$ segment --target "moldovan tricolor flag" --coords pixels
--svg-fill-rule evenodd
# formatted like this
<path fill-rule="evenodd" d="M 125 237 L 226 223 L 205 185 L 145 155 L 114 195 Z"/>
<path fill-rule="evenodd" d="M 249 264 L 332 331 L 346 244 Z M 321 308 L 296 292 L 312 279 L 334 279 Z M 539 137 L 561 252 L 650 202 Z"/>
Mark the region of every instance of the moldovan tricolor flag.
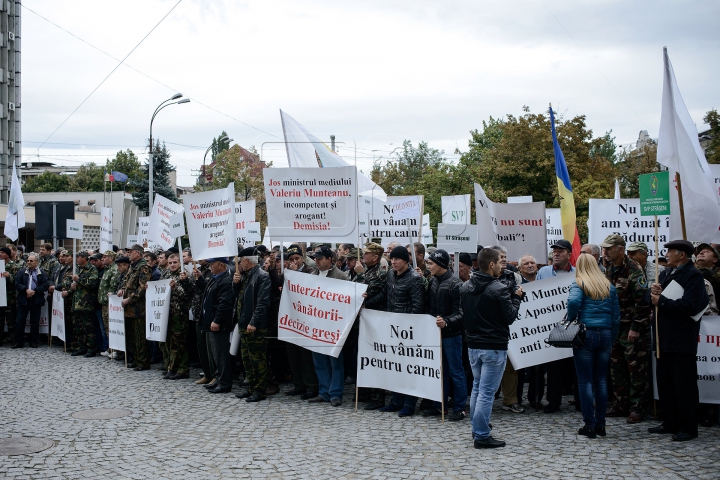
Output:
<path fill-rule="evenodd" d="M 571 243 L 573 250 L 570 259 L 571 264 L 575 266 L 576 260 L 580 256 L 581 245 L 576 223 L 576 213 L 572 188 L 566 163 L 558 142 L 555 127 L 554 114 L 550 106 L 551 129 L 555 161 L 556 174 L 558 185 L 558 191 L 560 198 L 560 204 L 561 222 L 563 238 L 567 240 Z"/>

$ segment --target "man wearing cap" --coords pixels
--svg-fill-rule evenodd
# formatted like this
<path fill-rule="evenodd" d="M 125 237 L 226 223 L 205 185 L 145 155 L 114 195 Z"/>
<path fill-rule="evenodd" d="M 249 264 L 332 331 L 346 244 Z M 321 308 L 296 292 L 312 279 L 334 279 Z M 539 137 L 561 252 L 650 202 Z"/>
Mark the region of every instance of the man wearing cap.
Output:
<path fill-rule="evenodd" d="M 696 260 L 695 265 L 706 280 L 710 282 L 715 296 L 720 296 L 720 272 L 718 272 L 718 261 L 719 255 L 717 250 L 711 245 L 706 243 L 702 243 L 695 248 Z"/>
<path fill-rule="evenodd" d="M 99 279 L 97 301 L 101 309 L 101 318 L 107 337 L 109 337 L 109 314 L 108 295 L 117 291 L 118 287 L 118 269 L 114 261 L 117 255 L 111 250 L 107 250 L 101 256 L 100 261 L 102 265 L 102 274 Z"/>
<path fill-rule="evenodd" d="M 410 256 L 406 247 L 396 246 L 389 255 L 393 269 L 387 275 L 386 295 L 387 299 L 387 312 L 400 313 L 421 314 L 425 312 L 425 279 L 409 266 Z M 393 393 L 390 404 L 378 410 L 384 412 L 398 412 L 398 417 L 406 417 L 414 415 L 417 401 L 417 397 L 398 393 Z"/>
<path fill-rule="evenodd" d="M 185 270 L 181 266 L 179 254 L 174 253 L 169 255 L 168 264 L 169 268 L 163 272 L 161 279 L 170 279 L 171 295 L 171 304 L 170 308 L 166 342 L 161 342 L 159 347 L 163 355 L 166 372 L 163 376 L 164 379 L 174 380 L 189 378 L 189 358 L 186 346 L 186 338 L 189 325 L 189 311 L 194 292 L 194 287 Z"/>
<path fill-rule="evenodd" d="M 234 327 L 233 314 L 233 305 L 234 301 L 232 280 L 228 273 L 228 259 L 223 257 L 207 259 L 212 276 L 207 282 L 196 267 L 193 271 L 193 275 L 196 279 L 195 288 L 202 292 L 200 319 L 202 326 L 202 331 L 206 333 L 210 344 L 210 351 L 216 366 L 216 385 L 207 390 L 212 393 L 229 393 L 232 388 L 232 363 L 229 348 L 230 335 Z"/>
<path fill-rule="evenodd" d="M 569 273 L 575 273 L 575 268 L 570 263 L 570 256 L 572 252 L 572 246 L 570 242 L 564 239 L 560 239 L 551 246 L 552 250 L 552 264 L 542 267 L 539 271 L 536 279 L 541 280 L 547 278 Z"/>
<path fill-rule="evenodd" d="M 627 256 L 625 252 L 626 243 L 623 237 L 617 234 L 611 234 L 600 245 L 603 250 L 603 255 L 608 262 L 606 277 L 616 288 L 620 306 L 621 320 L 619 333 L 612 346 L 610 367 L 615 403 L 607 412 L 608 417 L 627 416 L 627 423 L 638 423 L 642 421 L 649 398 L 649 358 L 646 340 L 646 331 L 650 317 L 650 308 L 645 298 L 648 287 L 648 283 L 643 268 Z"/>
<path fill-rule="evenodd" d="M 108 337 L 108 332 L 102 317 L 102 305 L 96 298 L 93 323 L 94 329 L 95 329 L 97 348 L 102 356 L 108 356 L 109 354 L 108 348 L 109 344 Z M 102 260 L 103 256 L 102 254 L 98 252 L 89 257 L 90 264 L 95 267 L 98 273 L 98 291 L 99 289 L 99 285 L 105 273 L 105 266 Z"/>
<path fill-rule="evenodd" d="M 653 320 L 654 335 L 660 338 L 654 341 L 653 346 L 659 341 L 659 351 L 657 355 L 657 385 L 664 418 L 663 424 L 647 429 L 650 434 L 671 434 L 674 441 L 683 441 L 695 439 L 698 433 L 698 413 L 699 395 L 697 383 L 697 366 L 696 359 L 700 324 L 693 317 L 703 311 L 707 307 L 709 300 L 702 275 L 692 263 L 691 258 L 695 250 L 690 242 L 683 240 L 675 240 L 663 245 L 667 250 L 668 268 L 660 274 L 659 283 L 653 283 L 645 298 L 658 308 L 652 308 L 653 316 L 657 313 L 657 318 Z M 667 298 L 664 293 L 671 283 L 677 283 L 682 291 L 681 296 L 675 299 Z"/>
<path fill-rule="evenodd" d="M 656 269 L 655 261 L 649 262 L 648 257 L 649 250 L 647 245 L 643 242 L 633 242 L 626 246 L 626 251 L 629 258 L 639 264 L 641 268 L 643 268 L 648 283 L 651 283 L 655 281 Z M 658 276 L 663 271 L 665 267 L 659 264 Z"/>
<path fill-rule="evenodd" d="M 284 394 L 288 396 L 300 395 L 301 399 L 306 400 L 317 397 L 318 393 L 318 381 L 311 351 L 291 343 L 287 343 L 287 351 L 288 361 L 290 365 L 294 388 Z M 299 272 L 312 274 L 315 270 L 305 264 L 301 248 L 297 245 L 293 244 L 286 250 L 286 257 L 288 260 L 288 269 Z"/>
<path fill-rule="evenodd" d="M 14 340 L 14 332 L 15 322 L 17 315 L 17 295 L 14 284 L 15 278 L 18 268 L 12 259 L 12 252 L 10 248 L 3 246 L 0 250 L 0 260 L 5 261 L 5 271 L 2 275 L 6 284 L 6 307 L 0 307 L 0 346 L 3 343 L 5 335 L 3 326 L 7 325 L 7 338 L 10 343 Z"/>
<path fill-rule="evenodd" d="M 136 371 L 149 370 L 150 362 L 146 337 L 145 304 L 146 284 L 151 278 L 151 269 L 143 257 L 144 250 L 141 245 L 135 244 L 128 251 L 128 257 L 131 263 L 128 272 L 125 274 L 121 288 L 118 292 L 119 296 L 123 297 L 122 304 L 124 308 L 126 328 L 125 332 L 127 344 L 133 345 L 134 365 L 129 364 L 128 368 L 133 367 Z"/>
<path fill-rule="evenodd" d="M 467 397 L 467 384 L 462 359 L 462 343 L 463 317 L 460 290 L 463 282 L 449 270 L 450 258 L 449 253 L 442 249 L 437 249 L 428 256 L 426 263 L 432 276 L 428 290 L 428 314 L 435 317 L 437 327 L 441 330 L 442 346 L 443 376 L 443 393 L 446 406 L 449 406 L 450 386 L 452 381 L 452 412 L 447 419 L 451 421 L 459 421 L 467 417 L 464 410 Z M 441 415 L 441 402 L 435 402 L 433 407 L 422 412 L 424 416 Z"/>
<path fill-rule="evenodd" d="M 459 256 L 459 269 L 458 276 L 463 282 L 468 281 L 472 272 L 472 266 L 473 262 L 470 254 L 466 252 L 462 252 Z"/>
<path fill-rule="evenodd" d="M 235 309 L 241 343 L 240 350 L 242 361 L 245 368 L 248 388 L 235 396 L 251 403 L 258 402 L 265 399 L 268 380 L 267 349 L 268 315 L 270 311 L 271 282 L 269 274 L 258 265 L 259 259 L 258 252 L 255 247 L 248 247 L 240 251 L 238 255 L 240 259 L 237 270 L 233 277 L 233 294 L 237 297 Z"/>
<path fill-rule="evenodd" d="M 362 249 L 357 248 L 353 248 L 349 250 L 349 253 L 346 259 L 346 272 L 350 281 L 358 283 L 364 283 L 363 278 L 364 269 L 362 263 L 360 262 L 360 258 L 363 254 Z"/>
<path fill-rule="evenodd" d="M 81 251 L 76 256 L 77 268 L 76 272 L 72 277 L 70 288 L 73 294 L 73 304 L 74 328 L 78 343 L 78 350 L 72 353 L 72 357 L 83 355 L 87 358 L 96 356 L 96 340 L 94 324 L 96 320 L 95 309 L 97 299 L 98 279 L 98 271 L 89 261 L 90 256 L 87 251 Z"/>

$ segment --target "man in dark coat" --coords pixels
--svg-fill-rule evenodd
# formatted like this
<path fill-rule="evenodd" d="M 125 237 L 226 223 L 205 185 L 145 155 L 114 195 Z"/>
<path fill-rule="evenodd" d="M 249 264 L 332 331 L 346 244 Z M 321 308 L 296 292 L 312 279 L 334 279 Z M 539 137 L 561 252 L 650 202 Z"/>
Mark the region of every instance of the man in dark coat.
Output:
<path fill-rule="evenodd" d="M 45 297 L 50 285 L 48 277 L 39 267 L 39 259 L 37 254 L 29 253 L 26 267 L 17 271 L 15 278 L 15 287 L 17 294 L 17 315 L 15 325 L 15 343 L 12 348 L 23 348 L 26 320 L 29 312 L 31 325 L 30 329 L 29 344 L 31 348 L 38 348 L 39 323 L 41 308 L 45 303 Z"/>

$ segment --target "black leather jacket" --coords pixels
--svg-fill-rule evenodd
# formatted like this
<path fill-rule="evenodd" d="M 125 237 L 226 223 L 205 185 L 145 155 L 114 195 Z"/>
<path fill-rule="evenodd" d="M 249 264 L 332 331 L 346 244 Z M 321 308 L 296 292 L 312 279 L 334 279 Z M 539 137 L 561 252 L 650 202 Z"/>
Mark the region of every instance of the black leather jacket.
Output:
<path fill-rule="evenodd" d="M 424 279 L 411 268 L 409 266 L 404 273 L 398 276 L 394 270 L 389 271 L 387 275 L 387 311 L 393 313 L 403 313 L 420 314 L 425 313 L 425 290 Z"/>
<path fill-rule="evenodd" d="M 468 281 L 464 283 L 461 289 L 461 302 L 464 315 L 463 320 L 467 338 L 468 347 L 473 349 L 494 350 L 507 350 L 509 338 L 509 326 L 516 320 L 521 300 L 517 295 L 511 294 L 507 286 L 498 279 L 483 272 L 475 272 Z"/>
<path fill-rule="evenodd" d="M 268 327 L 268 317 L 270 310 L 271 280 L 269 274 L 256 265 L 247 272 L 243 272 L 243 277 L 239 283 L 233 283 L 233 292 L 234 296 L 238 296 L 245 282 L 245 287 L 242 298 L 238 297 L 237 302 L 236 316 L 240 330 L 245 330 L 249 324 L 258 329 L 264 329 Z"/>
<path fill-rule="evenodd" d="M 441 329 L 442 338 L 447 338 L 456 336 L 462 334 L 463 324 L 463 314 L 461 306 L 460 289 L 463 283 L 460 279 L 452 275 L 452 273 L 449 269 L 446 273 L 439 277 L 431 277 L 428 293 L 428 313 L 433 317 L 441 316 L 446 322 L 447 326 Z"/>
<path fill-rule="evenodd" d="M 234 296 L 232 286 L 232 279 L 227 271 L 216 279 L 212 276 L 207 280 L 202 276 L 197 279 L 195 286 L 198 290 L 202 292 L 200 304 L 201 318 L 201 328 L 203 332 L 211 332 L 211 323 L 217 323 L 220 327 L 219 332 L 230 332 L 234 328 L 233 307 Z"/>

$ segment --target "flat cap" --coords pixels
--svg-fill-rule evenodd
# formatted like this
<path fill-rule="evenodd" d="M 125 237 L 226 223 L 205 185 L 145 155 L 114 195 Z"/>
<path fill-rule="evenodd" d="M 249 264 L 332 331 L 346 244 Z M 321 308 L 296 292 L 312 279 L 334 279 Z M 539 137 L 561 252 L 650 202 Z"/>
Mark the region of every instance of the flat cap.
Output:
<path fill-rule="evenodd" d="M 208 263 L 219 262 L 226 264 L 230 263 L 227 257 L 213 257 L 215 258 L 210 258 L 206 259 L 207 264 Z"/>
<path fill-rule="evenodd" d="M 238 257 L 243 258 L 241 257 L 258 256 L 259 254 L 257 247 L 251 247 L 244 248 L 238 252 Z"/>
<path fill-rule="evenodd" d="M 565 249 L 569 251 L 572 251 L 572 246 L 570 242 L 569 241 L 564 239 L 562 239 L 555 241 L 551 247 L 552 248 L 560 248 Z"/>
<path fill-rule="evenodd" d="M 674 240 L 665 244 L 664 243 L 664 248 L 669 249 L 675 249 L 686 253 L 688 257 L 692 256 L 696 250 L 690 241 L 684 240 Z"/>

